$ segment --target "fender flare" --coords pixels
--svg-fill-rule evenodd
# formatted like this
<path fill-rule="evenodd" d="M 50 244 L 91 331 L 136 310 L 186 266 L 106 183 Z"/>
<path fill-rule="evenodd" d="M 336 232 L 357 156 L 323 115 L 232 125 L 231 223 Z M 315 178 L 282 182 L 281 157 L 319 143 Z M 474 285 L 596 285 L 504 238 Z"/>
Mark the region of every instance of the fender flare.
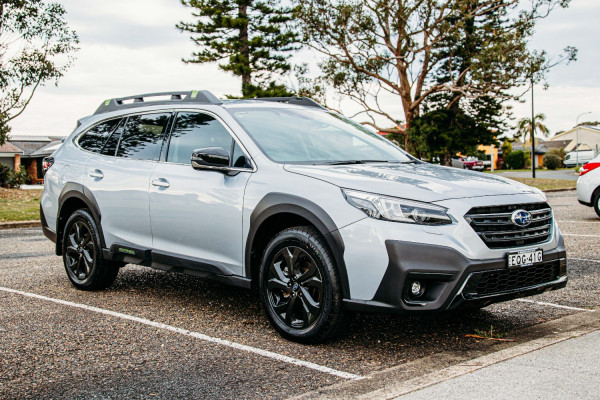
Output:
<path fill-rule="evenodd" d="M 62 227 L 67 222 L 61 220 L 61 216 L 65 202 L 70 199 L 76 198 L 86 204 L 87 207 L 90 211 L 97 225 L 101 242 L 101 247 L 104 248 L 106 247 L 101 224 L 101 213 L 97 201 L 89 189 L 84 185 L 77 183 L 70 182 L 65 184 L 59 196 L 59 206 L 57 216 L 56 249 L 55 248 L 56 255 L 62 255 L 62 240 L 63 234 Z"/>
<path fill-rule="evenodd" d="M 344 243 L 338 228 L 329 214 L 318 205 L 311 201 L 301 197 L 289 194 L 279 193 L 270 193 L 263 197 L 254 209 L 250 216 L 250 226 L 246 242 L 245 253 L 245 276 L 250 278 L 252 273 L 252 256 L 251 251 L 256 234 L 262 223 L 270 217 L 282 213 L 288 213 L 295 214 L 309 221 L 318 231 L 323 237 L 332 252 L 337 268 L 341 283 L 344 298 L 350 298 L 350 292 L 347 271 L 344 259 Z"/>

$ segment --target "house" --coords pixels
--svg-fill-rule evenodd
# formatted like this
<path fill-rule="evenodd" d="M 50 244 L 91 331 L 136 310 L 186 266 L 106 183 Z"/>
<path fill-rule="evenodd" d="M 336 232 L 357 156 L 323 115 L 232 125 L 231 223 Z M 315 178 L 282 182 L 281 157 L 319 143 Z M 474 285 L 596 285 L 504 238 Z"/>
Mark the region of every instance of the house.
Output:
<path fill-rule="evenodd" d="M 19 170 L 21 157 L 23 153 L 23 150 L 19 148 L 8 142 L 6 142 L 0 146 L 0 164 L 6 165 L 12 170 Z"/>
<path fill-rule="evenodd" d="M 535 155 L 534 159 L 535 161 L 535 167 L 540 168 L 543 164 L 543 156 L 549 149 L 543 145 L 543 142 L 538 142 L 536 138 Z M 514 151 L 520 150 L 531 153 L 531 142 L 522 143 L 518 141 L 512 143 L 513 152 Z"/>
<path fill-rule="evenodd" d="M 43 158 L 49 156 L 59 147 L 62 142 L 63 138 L 58 137 L 36 136 L 10 136 L 6 143 L 0 147 L 0 163 L 7 165 L 13 170 L 18 170 L 24 167 L 27 171 L 32 183 L 37 184 L 43 183 L 43 175 L 42 164 Z"/>
<path fill-rule="evenodd" d="M 600 127 L 583 125 L 559 134 L 550 139 L 549 142 L 568 142 L 564 147 L 565 151 L 568 152 L 576 150 L 577 142 L 577 135 L 578 137 L 580 150 L 589 149 L 593 150 L 597 155 L 600 150 Z"/>

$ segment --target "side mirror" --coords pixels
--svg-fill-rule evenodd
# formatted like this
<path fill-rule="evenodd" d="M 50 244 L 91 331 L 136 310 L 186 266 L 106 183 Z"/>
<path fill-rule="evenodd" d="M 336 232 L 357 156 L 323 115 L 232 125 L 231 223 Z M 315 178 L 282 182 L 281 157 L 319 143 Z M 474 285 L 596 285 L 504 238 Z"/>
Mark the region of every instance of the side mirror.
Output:
<path fill-rule="evenodd" d="M 220 147 L 209 147 L 207 148 L 197 149 L 192 152 L 191 159 L 191 164 L 194 169 L 209 169 L 226 171 L 230 171 L 230 157 L 228 152 L 224 149 Z"/>

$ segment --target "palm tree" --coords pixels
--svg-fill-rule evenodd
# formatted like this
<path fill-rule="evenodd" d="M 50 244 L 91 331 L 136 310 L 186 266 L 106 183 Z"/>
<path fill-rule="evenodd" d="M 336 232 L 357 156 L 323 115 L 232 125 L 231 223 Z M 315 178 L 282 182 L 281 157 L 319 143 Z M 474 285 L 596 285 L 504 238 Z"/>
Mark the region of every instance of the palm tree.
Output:
<path fill-rule="evenodd" d="M 517 127 L 517 132 L 515 136 L 517 138 L 523 138 L 523 142 L 526 143 L 527 141 L 527 137 L 531 138 L 531 119 L 523 118 L 518 121 Z M 549 133 L 549 129 L 541 122 L 546 120 L 545 114 L 538 114 L 535 116 L 535 120 L 536 134 L 541 132 L 541 135 L 545 137 Z"/>

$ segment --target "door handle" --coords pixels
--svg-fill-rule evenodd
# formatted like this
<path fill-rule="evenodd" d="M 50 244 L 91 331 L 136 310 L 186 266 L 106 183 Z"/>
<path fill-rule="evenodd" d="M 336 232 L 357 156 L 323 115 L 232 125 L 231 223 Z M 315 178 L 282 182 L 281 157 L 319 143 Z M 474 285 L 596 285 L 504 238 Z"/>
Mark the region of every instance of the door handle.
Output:
<path fill-rule="evenodd" d="M 89 176 L 93 178 L 100 179 L 102 179 L 104 176 L 101 170 L 96 169 L 90 172 L 89 171 Z"/>
<path fill-rule="evenodd" d="M 164 188 L 168 188 L 170 185 L 167 180 L 163 178 L 159 178 L 159 179 L 152 180 L 152 185 L 155 186 Z"/>

